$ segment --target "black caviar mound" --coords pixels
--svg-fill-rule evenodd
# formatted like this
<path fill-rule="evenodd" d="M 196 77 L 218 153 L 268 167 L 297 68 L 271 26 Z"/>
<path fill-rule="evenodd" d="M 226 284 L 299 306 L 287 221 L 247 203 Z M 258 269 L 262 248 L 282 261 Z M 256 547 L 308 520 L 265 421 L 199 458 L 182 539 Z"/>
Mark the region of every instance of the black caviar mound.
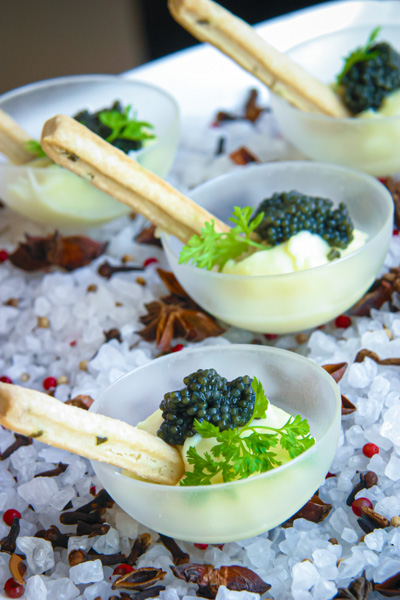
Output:
<path fill-rule="evenodd" d="M 356 62 L 341 79 L 341 84 L 339 89 L 343 102 L 352 114 L 357 114 L 368 109 L 379 109 L 385 97 L 392 92 L 400 88 L 400 54 L 395 51 L 387 42 L 374 44 L 367 52 L 372 57 L 367 60 Z"/>
<path fill-rule="evenodd" d="M 205 420 L 217 426 L 221 431 L 244 426 L 251 418 L 254 410 L 255 394 L 251 386 L 253 380 L 246 375 L 229 382 L 213 369 L 199 370 L 185 377 L 183 381 L 186 387 L 180 390 L 166 393 L 160 406 L 164 420 L 157 434 L 167 443 L 173 445 L 182 445 L 187 438 L 195 434 L 193 423 L 195 419 L 201 422 Z"/>
<path fill-rule="evenodd" d="M 296 191 L 274 193 L 272 197 L 263 200 L 252 217 L 253 219 L 263 212 L 265 216 L 255 230 L 257 234 L 271 246 L 284 242 L 301 231 L 307 231 L 321 236 L 331 247 L 345 249 L 353 238 L 353 231 L 354 227 L 345 204 L 341 202 L 337 208 L 333 208 L 333 202 L 328 199 L 305 195 Z"/>
<path fill-rule="evenodd" d="M 79 111 L 73 118 L 84 125 L 94 133 L 105 139 L 112 133 L 112 129 L 101 122 L 99 115 L 104 111 L 116 111 L 122 113 L 124 112 L 124 108 L 119 101 L 115 101 L 110 107 L 104 108 L 95 112 L 91 112 L 87 110 Z M 140 150 L 143 146 L 143 140 L 133 140 L 121 138 L 117 138 L 110 142 L 111 144 L 126 153 L 127 153 L 133 150 Z"/>

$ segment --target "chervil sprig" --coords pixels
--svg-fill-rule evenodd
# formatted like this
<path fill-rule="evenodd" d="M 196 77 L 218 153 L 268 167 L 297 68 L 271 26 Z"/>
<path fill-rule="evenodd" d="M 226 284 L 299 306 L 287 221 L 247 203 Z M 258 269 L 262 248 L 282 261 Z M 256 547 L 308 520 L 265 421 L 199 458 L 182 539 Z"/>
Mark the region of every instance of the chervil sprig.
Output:
<path fill-rule="evenodd" d="M 41 158 L 46 156 L 46 155 L 39 141 L 34 140 L 30 140 L 26 142 L 25 147 L 28 152 L 36 156 L 36 158 Z"/>
<path fill-rule="evenodd" d="M 369 60 L 376 57 L 378 53 L 377 51 L 371 52 L 371 48 L 382 27 L 378 26 L 371 32 L 367 41 L 365 45 L 357 48 L 353 51 L 344 59 L 345 63 L 342 70 L 336 77 L 336 86 L 339 86 L 341 83 L 343 78 L 352 67 L 356 63 Z"/>
<path fill-rule="evenodd" d="M 131 106 L 128 105 L 123 112 L 116 110 L 105 110 L 99 113 L 99 118 L 101 122 L 112 130 L 106 139 L 110 143 L 116 139 L 139 140 L 145 140 L 155 138 L 154 134 L 144 131 L 144 129 L 153 129 L 153 125 L 147 122 L 141 121 L 137 121 L 135 117 L 130 117 Z"/>
<path fill-rule="evenodd" d="M 203 455 L 199 455 L 194 445 L 187 450 L 187 459 L 194 469 L 186 474 L 180 485 L 210 485 L 218 475 L 224 482 L 246 478 L 252 475 L 270 470 L 282 463 L 277 460 L 277 455 L 272 449 L 279 445 L 288 451 L 290 458 L 294 458 L 313 445 L 315 441 L 311 435 L 308 422 L 299 415 L 289 417 L 288 421 L 280 428 L 257 425 L 257 419 L 265 418 L 269 403 L 261 383 L 258 379 L 254 378 L 252 385 L 255 395 L 255 402 L 252 418 L 244 427 L 220 431 L 218 427 L 206 421 L 200 422 L 195 420 L 195 430 L 204 438 L 215 438 L 216 443 L 210 450 Z"/>
<path fill-rule="evenodd" d="M 249 250 L 250 246 L 265 250 L 266 246 L 259 243 L 251 239 L 251 235 L 263 218 L 263 213 L 260 213 L 254 220 L 250 221 L 251 215 L 254 210 L 250 207 L 241 208 L 235 205 L 233 212 L 233 216 L 229 218 L 235 225 L 226 233 L 216 233 L 214 226 L 214 221 L 207 222 L 201 230 L 201 236 L 193 235 L 190 239 L 187 245 L 182 248 L 179 259 L 179 264 L 191 262 L 200 268 L 204 268 L 210 271 L 216 264 L 220 271 L 228 260 L 237 258 Z"/>

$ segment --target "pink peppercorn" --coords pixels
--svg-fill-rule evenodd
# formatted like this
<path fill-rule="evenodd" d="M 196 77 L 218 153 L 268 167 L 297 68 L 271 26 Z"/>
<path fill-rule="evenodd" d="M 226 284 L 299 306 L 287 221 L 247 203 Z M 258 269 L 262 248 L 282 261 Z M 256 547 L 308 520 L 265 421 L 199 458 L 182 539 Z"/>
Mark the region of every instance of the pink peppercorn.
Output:
<path fill-rule="evenodd" d="M 8 252 L 4 249 L 0 249 L 0 263 L 2 263 L 8 260 L 9 256 Z"/>
<path fill-rule="evenodd" d="M 43 381 L 43 388 L 48 391 L 55 388 L 57 386 L 57 382 L 56 378 L 52 377 L 46 377 Z"/>
<path fill-rule="evenodd" d="M 0 382 L 9 384 L 13 384 L 13 380 L 7 376 L 6 377 L 5 375 L 0 377 Z"/>
<path fill-rule="evenodd" d="M 158 262 L 157 258 L 153 257 L 150 257 L 145 260 L 143 264 L 143 267 L 146 267 L 152 264 L 158 263 Z"/>
<path fill-rule="evenodd" d="M 177 352 L 182 350 L 186 347 L 182 344 L 177 344 L 171 348 L 171 352 Z"/>
<path fill-rule="evenodd" d="M 352 504 L 352 508 L 353 512 L 356 516 L 360 517 L 362 513 L 361 508 L 361 507 L 365 506 L 371 509 L 373 508 L 372 502 L 367 498 L 363 497 L 361 498 L 357 498 Z"/>
<path fill-rule="evenodd" d="M 18 510 L 14 509 L 9 509 L 4 512 L 3 517 L 3 521 L 9 526 L 11 526 L 13 522 L 14 518 L 21 519 L 21 514 Z"/>
<path fill-rule="evenodd" d="M 335 324 L 337 328 L 343 328 L 345 329 L 349 327 L 352 323 L 352 321 L 350 317 L 346 315 L 339 315 L 335 320 Z"/>
<path fill-rule="evenodd" d="M 365 456 L 369 458 L 370 458 L 374 455 L 379 453 L 379 448 L 376 444 L 372 443 L 368 443 L 363 446 L 363 447 L 362 451 Z"/>

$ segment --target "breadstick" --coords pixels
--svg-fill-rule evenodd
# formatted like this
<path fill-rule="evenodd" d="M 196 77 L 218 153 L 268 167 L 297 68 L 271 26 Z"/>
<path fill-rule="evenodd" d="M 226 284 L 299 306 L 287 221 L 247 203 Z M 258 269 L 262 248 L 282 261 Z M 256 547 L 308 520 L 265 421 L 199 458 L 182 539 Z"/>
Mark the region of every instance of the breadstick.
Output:
<path fill-rule="evenodd" d="M 170 185 L 119 150 L 70 117 L 59 115 L 45 122 L 42 133 L 42 146 L 47 155 L 58 164 L 81 176 L 100 189 L 144 216 L 158 227 L 172 234 L 185 243 L 195 234 L 199 234 L 206 221 L 214 220 L 217 232 L 229 231 L 229 227 L 191 200 L 179 192 Z"/>
<path fill-rule="evenodd" d="M 280 52 L 259 36 L 251 26 L 211 0 L 168 0 L 169 9 L 175 20 L 201 41 L 208 42 L 216 47 L 265 84 L 272 90 L 281 95 L 287 95 L 291 103 L 301 109 L 337 117 L 349 116 L 347 111 L 337 95 L 329 87 L 318 80 L 284 54 Z"/>
<path fill-rule="evenodd" d="M 32 139 L 10 116 L 0 109 L 0 153 L 5 155 L 13 164 L 23 164 L 30 161 L 35 157 L 26 148 L 26 143 Z"/>
<path fill-rule="evenodd" d="M 128 470 L 138 477 L 150 482 L 173 485 L 177 483 L 184 473 L 183 461 L 178 451 L 159 438 L 121 421 L 65 404 L 44 393 L 10 384 L 0 383 L 0 423 L 11 430 L 39 440 L 52 446 L 58 447 L 91 459 L 107 463 Z"/>

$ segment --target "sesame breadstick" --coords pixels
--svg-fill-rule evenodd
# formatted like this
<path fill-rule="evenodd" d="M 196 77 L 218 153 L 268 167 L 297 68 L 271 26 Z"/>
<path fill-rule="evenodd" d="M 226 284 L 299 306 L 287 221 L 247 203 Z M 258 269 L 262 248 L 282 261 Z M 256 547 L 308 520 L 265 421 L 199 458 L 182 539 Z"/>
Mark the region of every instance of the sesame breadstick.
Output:
<path fill-rule="evenodd" d="M 10 116 L 0 109 L 0 153 L 4 155 L 15 165 L 22 164 L 32 161 L 34 157 L 26 148 L 26 143 L 33 139 L 10 117 Z"/>
<path fill-rule="evenodd" d="M 44 393 L 10 384 L 0 383 L 0 424 L 14 431 L 39 440 L 52 446 L 58 447 L 93 460 L 107 463 L 127 470 L 139 477 L 150 482 L 172 485 L 176 484 L 183 475 L 184 469 L 182 458 L 177 450 L 159 438 L 121 421 L 66 404 Z"/>
<path fill-rule="evenodd" d="M 261 81 L 272 90 L 285 97 L 293 104 L 303 110 L 313 112 L 320 112 L 327 115 L 338 117 L 348 116 L 348 112 L 338 97 L 329 86 L 325 85 L 285 55 L 272 46 L 260 36 L 256 32 L 251 26 L 212 0 L 168 0 L 169 9 L 174 19 L 199 40 L 212 44 Z"/>
<path fill-rule="evenodd" d="M 153 173 L 70 117 L 59 115 L 45 122 L 42 133 L 42 146 L 47 155 L 59 165 L 86 179 L 92 184 L 119 201 L 126 204 L 162 229 L 172 234 L 185 243 L 195 234 L 199 234 L 206 221 L 214 220 L 216 232 L 228 231 L 229 227 Z"/>

